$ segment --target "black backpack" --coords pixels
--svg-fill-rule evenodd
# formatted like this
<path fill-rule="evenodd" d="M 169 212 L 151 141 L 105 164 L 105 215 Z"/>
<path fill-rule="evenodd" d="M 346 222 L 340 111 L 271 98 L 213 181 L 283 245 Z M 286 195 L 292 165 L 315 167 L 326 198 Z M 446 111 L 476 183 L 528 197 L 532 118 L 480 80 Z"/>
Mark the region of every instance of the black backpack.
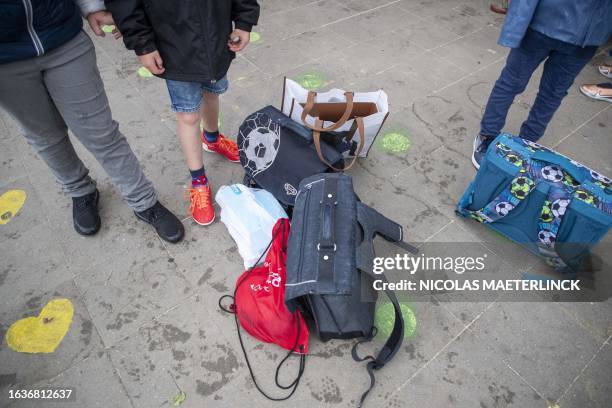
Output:
<path fill-rule="evenodd" d="M 288 117 L 273 106 L 268 106 L 248 116 L 240 126 L 237 138 L 240 161 L 245 170 L 244 184 L 248 186 L 262 188 L 270 192 L 282 204 L 287 207 L 293 206 L 300 182 L 305 178 L 317 174 L 329 171 L 328 166 L 319 159 L 313 143 L 312 131 Z M 343 155 L 324 141 L 321 145 L 322 154 L 328 162 L 336 166 L 343 166 Z"/>
<path fill-rule="evenodd" d="M 371 340 L 375 336 L 374 319 L 377 294 L 372 284 L 375 279 L 387 281 L 384 274 L 374 275 L 373 270 L 374 251 L 373 238 L 378 235 L 415 254 L 417 249 L 404 243 L 402 227 L 361 202 L 354 192 L 351 177 L 344 174 L 319 174 L 302 181 L 296 199 L 288 245 L 287 274 L 285 289 L 285 302 L 290 310 L 300 308 L 305 315 L 311 317 L 315 332 L 321 340 L 364 338 L 353 347 L 353 358 L 357 361 L 369 360 L 367 368 L 371 380 L 370 387 L 361 397 L 360 406 L 375 384 L 374 371 L 383 367 L 398 351 L 403 341 L 404 323 L 399 304 L 393 291 L 385 291 L 394 307 L 395 321 L 391 334 L 377 356 L 358 357 L 356 348 L 362 342 Z"/>

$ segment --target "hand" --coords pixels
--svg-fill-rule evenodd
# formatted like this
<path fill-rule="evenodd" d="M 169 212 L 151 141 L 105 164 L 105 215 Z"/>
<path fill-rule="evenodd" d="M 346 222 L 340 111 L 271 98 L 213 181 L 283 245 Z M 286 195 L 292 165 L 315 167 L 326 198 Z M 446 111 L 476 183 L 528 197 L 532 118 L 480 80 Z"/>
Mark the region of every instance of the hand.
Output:
<path fill-rule="evenodd" d="M 161 74 L 166 70 L 163 66 L 163 61 L 158 51 L 157 50 L 150 53 L 138 56 L 140 63 L 148 69 L 152 73 L 157 75 Z"/>
<path fill-rule="evenodd" d="M 250 41 L 250 32 L 238 29 L 235 29 L 230 35 L 228 42 L 228 48 L 233 52 L 238 52 L 244 50 Z M 233 41 L 238 40 L 240 41 Z"/>
<path fill-rule="evenodd" d="M 102 29 L 102 26 L 107 25 L 114 25 L 114 21 L 111 13 L 107 11 L 97 11 L 90 14 L 86 17 L 91 28 L 97 36 L 105 37 L 105 33 Z M 119 39 L 122 35 L 115 27 L 112 32 L 115 39 Z"/>

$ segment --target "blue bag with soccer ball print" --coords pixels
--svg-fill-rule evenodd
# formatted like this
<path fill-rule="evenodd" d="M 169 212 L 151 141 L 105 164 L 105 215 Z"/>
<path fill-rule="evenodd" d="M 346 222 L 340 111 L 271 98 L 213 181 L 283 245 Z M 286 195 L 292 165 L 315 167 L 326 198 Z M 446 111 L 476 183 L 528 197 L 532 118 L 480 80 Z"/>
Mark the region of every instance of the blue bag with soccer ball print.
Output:
<path fill-rule="evenodd" d="M 501 133 L 490 145 L 476 177 L 458 203 L 457 213 L 486 224 L 500 233 L 544 258 L 549 265 L 562 272 L 581 271 L 591 249 L 605 236 L 612 224 L 612 183 L 610 179 L 560 154 L 533 142 L 519 138 L 507 133 Z"/>

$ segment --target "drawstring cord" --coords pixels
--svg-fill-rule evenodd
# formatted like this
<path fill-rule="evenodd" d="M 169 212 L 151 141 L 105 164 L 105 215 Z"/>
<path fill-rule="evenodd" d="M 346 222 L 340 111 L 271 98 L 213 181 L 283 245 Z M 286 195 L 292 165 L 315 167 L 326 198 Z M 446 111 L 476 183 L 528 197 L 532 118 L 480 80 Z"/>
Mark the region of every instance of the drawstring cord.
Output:
<path fill-rule="evenodd" d="M 256 379 L 244 345 L 240 328 L 235 301 L 237 290 L 250 274 L 255 267 L 259 264 L 272 245 L 275 239 L 280 232 L 279 230 L 283 229 L 283 233 L 285 228 L 284 224 L 281 228 L 276 228 L 272 238 L 266 248 L 252 267 L 248 269 L 246 274 L 237 284 L 233 295 L 224 295 L 219 298 L 218 303 L 220 309 L 227 313 L 233 314 L 235 321 L 239 342 L 250 374 L 252 380 L 257 390 L 268 399 L 272 401 L 283 401 L 289 399 L 296 391 L 305 369 L 305 361 L 304 346 L 299 344 L 300 356 L 300 360 L 297 374 L 295 380 L 288 385 L 282 385 L 279 381 L 279 375 L 281 368 L 289 358 L 294 354 L 299 342 L 301 327 L 299 318 L 296 311 L 293 315 L 295 319 L 297 327 L 297 332 L 296 339 L 292 348 L 277 366 L 275 373 L 275 383 L 278 388 L 285 390 L 292 390 L 289 394 L 283 397 L 273 397 L 269 395 L 261 388 Z M 232 303 L 228 307 L 224 306 L 222 302 L 227 298 L 232 299 Z"/>

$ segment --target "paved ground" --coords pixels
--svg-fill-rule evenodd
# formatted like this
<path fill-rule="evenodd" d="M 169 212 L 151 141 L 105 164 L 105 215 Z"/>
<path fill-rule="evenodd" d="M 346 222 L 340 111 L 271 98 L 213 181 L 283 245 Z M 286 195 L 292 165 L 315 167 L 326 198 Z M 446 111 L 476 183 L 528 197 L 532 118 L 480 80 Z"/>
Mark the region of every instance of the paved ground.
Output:
<path fill-rule="evenodd" d="M 167 245 L 135 218 L 89 153 L 82 154 L 100 184 L 103 227 L 95 238 L 82 238 L 72 231 L 69 200 L 63 197 L 44 165 L 25 144 L 13 123 L 0 115 L 0 194 L 11 189 L 24 189 L 28 197 L 19 215 L 0 228 L 0 336 L 19 318 L 36 315 L 51 298 L 69 297 L 76 308 L 72 326 L 56 353 L 32 355 L 15 353 L 0 343 L 0 391 L 20 386 L 74 386 L 78 401 L 60 406 L 149 408 L 163 406 L 182 389 L 186 395 L 183 407 L 353 406 L 368 381 L 363 368 L 352 361 L 349 342 L 313 343 L 303 383 L 290 403 L 270 404 L 253 388 L 238 345 L 232 318 L 218 311 L 217 298 L 231 289 L 242 268 L 236 247 L 220 222 L 204 229 L 189 221 L 182 197 L 186 176 L 163 81 L 139 77 L 136 57 L 109 38 L 96 41 L 99 65 L 116 118 L 168 206 L 183 217 L 188 237 L 179 245 Z M 321 82 L 319 88 L 340 87 L 356 90 L 372 90 L 381 87 L 389 93 L 392 113 L 383 133 L 398 132 L 405 136 L 391 151 L 381 141 L 353 172 L 361 197 L 403 224 L 414 241 L 484 241 L 483 249 L 505 260 L 510 274 L 539 269 L 537 259 L 473 222 L 456 218 L 452 207 L 475 173 L 467 157 L 488 94 L 503 64 L 507 51 L 495 44 L 502 18 L 489 12 L 485 0 L 326 0 L 311 2 L 296 0 L 262 0 L 261 39 L 238 58 L 231 70 L 231 91 L 222 99 L 223 129 L 232 136 L 245 115 L 267 104 L 280 104 L 283 75 L 300 79 L 307 74 Z M 418 328 L 392 363 L 383 372 L 368 404 L 372 407 L 608 407 L 612 405 L 612 303 L 444 303 L 434 299 L 412 305 Z M 612 106 L 583 97 L 574 85 L 542 141 L 608 175 L 612 174 Z M 278 348 L 247 342 L 262 381 L 269 386 L 275 361 L 283 354 Z M 215 186 L 241 181 L 241 167 L 207 155 L 206 166 Z M 512 107 L 506 129 L 517 132 L 537 92 L 537 76 Z M 595 65 L 604 58 L 603 50 L 578 78 L 577 83 L 600 81 Z M 20 403 L 16 407 L 47 405 Z"/>

